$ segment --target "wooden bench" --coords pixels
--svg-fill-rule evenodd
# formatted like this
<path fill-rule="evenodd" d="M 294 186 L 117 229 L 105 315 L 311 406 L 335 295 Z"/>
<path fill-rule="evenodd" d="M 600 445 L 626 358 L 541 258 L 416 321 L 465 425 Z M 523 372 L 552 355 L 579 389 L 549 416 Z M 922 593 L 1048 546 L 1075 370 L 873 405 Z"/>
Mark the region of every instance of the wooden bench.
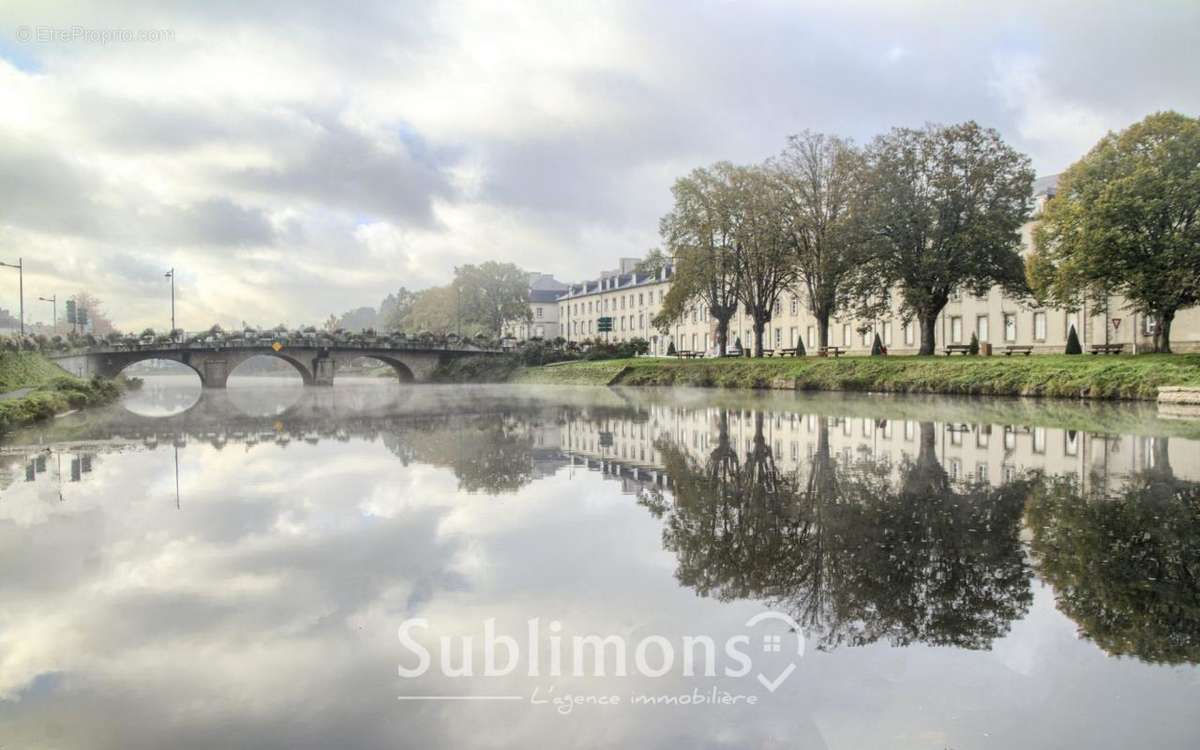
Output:
<path fill-rule="evenodd" d="M 1125 345 L 1122 343 L 1115 343 L 1113 344 L 1095 344 L 1090 347 L 1090 352 L 1092 355 L 1103 354 L 1107 354 L 1118 355 L 1122 353 Z"/>
<path fill-rule="evenodd" d="M 944 351 L 947 356 L 951 356 L 955 354 L 969 355 L 970 351 L 970 346 L 965 344 L 951 344 L 946 346 Z"/>
<path fill-rule="evenodd" d="M 764 357 L 770 357 L 774 356 L 775 349 L 765 348 L 761 351 Z"/>
<path fill-rule="evenodd" d="M 825 357 L 832 355 L 836 359 L 846 352 L 841 347 L 833 346 L 828 346 L 826 347 L 822 347 L 818 349 L 818 356 Z"/>
<path fill-rule="evenodd" d="M 799 347 L 793 347 L 791 348 L 784 348 L 780 350 L 780 357 L 792 356 L 794 357 L 799 356 Z"/>
<path fill-rule="evenodd" d="M 676 349 L 675 354 L 676 358 L 679 359 L 688 358 L 693 353 L 688 350 L 682 350 Z"/>
<path fill-rule="evenodd" d="M 1031 345 L 1006 345 L 1003 349 L 1004 356 L 1011 356 L 1014 354 L 1022 354 L 1028 357 L 1031 353 L 1033 348 Z"/>

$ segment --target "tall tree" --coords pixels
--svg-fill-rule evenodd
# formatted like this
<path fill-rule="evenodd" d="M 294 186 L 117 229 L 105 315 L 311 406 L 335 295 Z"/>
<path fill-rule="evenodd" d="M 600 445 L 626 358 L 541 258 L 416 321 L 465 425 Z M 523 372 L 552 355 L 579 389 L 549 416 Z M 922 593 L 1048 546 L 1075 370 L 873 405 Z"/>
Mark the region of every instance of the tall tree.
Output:
<path fill-rule="evenodd" d="M 755 357 L 763 356 L 765 329 L 782 294 L 795 281 L 795 267 L 789 241 L 789 217 L 786 208 L 784 187 L 778 175 L 764 166 L 733 167 L 731 178 L 731 200 L 736 208 L 733 232 L 733 262 L 737 285 L 737 293 L 753 323 Z"/>
<path fill-rule="evenodd" d="M 403 321 L 410 311 L 418 294 L 402 287 L 395 293 L 389 293 L 381 303 L 379 309 L 379 317 L 381 326 L 388 330 L 401 329 Z"/>
<path fill-rule="evenodd" d="M 506 322 L 532 319 L 529 303 L 529 275 L 514 264 L 488 261 L 479 265 L 469 264 L 456 268 L 453 285 L 457 291 L 461 310 L 462 322 L 469 324 L 475 324 L 490 334 L 499 337 Z"/>
<path fill-rule="evenodd" d="M 439 287 L 432 287 L 415 293 L 413 301 L 404 317 L 399 320 L 400 329 L 409 333 L 427 332 L 441 334 L 456 332 L 461 326 L 464 333 L 473 333 L 479 330 L 477 326 L 470 324 L 463 326 L 459 315 L 458 292 L 456 285 L 447 285 Z"/>
<path fill-rule="evenodd" d="M 783 184 L 783 196 L 788 216 L 789 240 L 794 258 L 796 274 L 806 293 L 806 305 L 818 323 L 818 346 L 828 347 L 829 320 L 846 302 L 850 287 L 849 283 L 858 263 L 857 251 L 859 246 L 851 219 L 856 194 L 861 185 L 864 159 L 861 151 L 850 141 L 839 137 L 806 131 L 789 138 L 785 151 L 773 162 Z"/>
<path fill-rule="evenodd" d="M 660 233 L 672 259 L 674 268 L 671 286 L 652 324 L 665 333 L 673 322 L 682 318 L 693 305 L 702 304 L 716 323 L 716 341 L 719 353 L 727 351 L 729 322 L 736 313 L 738 303 L 736 270 L 733 257 L 732 232 L 735 221 L 735 207 L 731 200 L 731 176 L 735 168 L 731 164 L 723 162 L 706 169 L 696 169 L 689 176 L 678 179 L 672 189 L 675 201 L 674 209 L 660 220 Z"/>
<path fill-rule="evenodd" d="M 936 319 L 955 291 L 965 290 L 982 295 L 997 283 L 1011 293 L 1026 294 L 1019 230 L 1029 213 L 1034 175 L 1029 158 L 1008 146 L 997 131 L 969 122 L 948 126 L 929 125 L 922 129 L 897 128 L 876 138 L 868 149 L 864 187 L 858 212 L 863 224 L 865 256 L 856 275 L 856 294 L 863 307 L 887 297 L 886 288 L 897 286 L 905 317 L 916 316 L 921 330 L 920 354 L 933 355 Z"/>
<path fill-rule="evenodd" d="M 1136 311 L 1156 319 L 1155 344 L 1160 351 L 1170 352 L 1170 328 L 1177 311 L 1200 303 L 1200 120 L 1173 112 L 1156 113 L 1119 133 L 1110 133 L 1060 177 L 1056 196 L 1048 202 L 1035 235 L 1037 251 L 1029 263 L 1030 282 L 1039 297 L 1072 307 L 1081 296 L 1114 292 L 1125 297 Z"/>

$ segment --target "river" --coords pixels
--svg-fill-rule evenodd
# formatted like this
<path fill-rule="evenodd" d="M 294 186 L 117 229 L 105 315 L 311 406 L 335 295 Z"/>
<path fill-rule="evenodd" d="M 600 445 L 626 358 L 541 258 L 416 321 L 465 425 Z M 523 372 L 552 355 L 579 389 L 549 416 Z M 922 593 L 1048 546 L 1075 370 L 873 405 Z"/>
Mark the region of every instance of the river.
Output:
<path fill-rule="evenodd" d="M 174 379 L 152 377 L 121 405 L 73 414 L 5 437 L 0 453 L 0 747 L 9 748 L 797 747 L 802 748 L 1195 748 L 1200 736 L 1200 422 L 1164 418 L 1148 405 L 683 390 L 409 385 L 369 377 L 318 390 L 250 377 L 208 393 Z"/>

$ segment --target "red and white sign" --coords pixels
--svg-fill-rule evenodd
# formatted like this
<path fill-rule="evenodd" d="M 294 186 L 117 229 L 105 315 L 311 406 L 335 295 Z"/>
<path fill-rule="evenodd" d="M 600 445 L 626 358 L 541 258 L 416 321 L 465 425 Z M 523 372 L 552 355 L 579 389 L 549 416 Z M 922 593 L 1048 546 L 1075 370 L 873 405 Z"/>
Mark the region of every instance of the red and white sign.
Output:
<path fill-rule="evenodd" d="M 1121 318 L 1112 317 L 1112 323 L 1114 330 L 1118 330 L 1121 322 Z"/>

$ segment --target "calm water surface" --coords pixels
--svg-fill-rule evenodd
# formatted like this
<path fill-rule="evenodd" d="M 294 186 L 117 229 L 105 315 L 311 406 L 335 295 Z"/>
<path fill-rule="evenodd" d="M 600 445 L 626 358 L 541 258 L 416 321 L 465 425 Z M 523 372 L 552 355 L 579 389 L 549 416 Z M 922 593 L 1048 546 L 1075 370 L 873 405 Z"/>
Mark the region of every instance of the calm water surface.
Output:
<path fill-rule="evenodd" d="M 553 388 L 404 386 L 365 379 L 325 389 L 279 386 L 257 377 L 208 393 L 153 376 L 120 407 L 77 414 L 4 438 L 0 454 L 0 748 L 400 748 L 404 747 L 1195 748 L 1200 738 L 1200 423 L 1158 417 L 1153 407 L 934 399 Z M 484 642 L 501 646 L 487 676 Z M 608 639 L 590 650 L 573 646 L 590 635 Z"/>

